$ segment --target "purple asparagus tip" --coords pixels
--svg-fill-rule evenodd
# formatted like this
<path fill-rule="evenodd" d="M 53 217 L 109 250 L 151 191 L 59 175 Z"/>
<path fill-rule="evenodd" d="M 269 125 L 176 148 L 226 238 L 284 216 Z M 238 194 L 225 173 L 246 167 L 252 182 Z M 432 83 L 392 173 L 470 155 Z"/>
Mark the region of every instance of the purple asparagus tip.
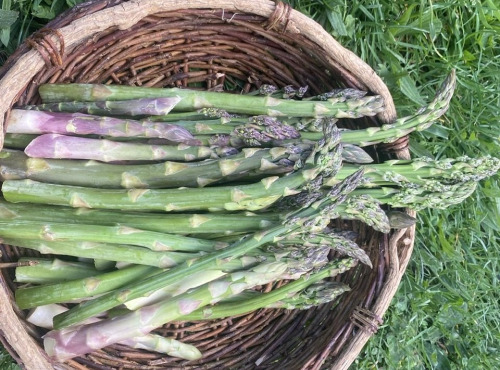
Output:
<path fill-rule="evenodd" d="M 256 116 L 249 119 L 249 123 L 238 127 L 234 131 L 235 135 L 243 140 L 248 145 L 253 146 L 257 146 L 276 140 L 280 140 L 295 139 L 300 137 L 300 133 L 295 128 L 280 121 L 274 117 L 264 116 Z"/>

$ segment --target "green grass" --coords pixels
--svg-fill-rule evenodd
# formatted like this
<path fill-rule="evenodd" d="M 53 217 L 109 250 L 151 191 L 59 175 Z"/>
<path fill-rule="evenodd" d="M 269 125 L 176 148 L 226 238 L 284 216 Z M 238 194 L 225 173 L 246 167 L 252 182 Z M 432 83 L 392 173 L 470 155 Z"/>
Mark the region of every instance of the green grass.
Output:
<path fill-rule="evenodd" d="M 483 154 L 500 155 L 500 87 L 500 7 L 492 0 L 393 1 L 384 0 L 341 1 L 329 0 L 296 0 L 291 2 L 294 7 L 317 20 L 345 46 L 353 51 L 374 68 L 391 90 L 400 116 L 410 113 L 432 97 L 437 86 L 453 67 L 457 72 L 458 87 L 450 109 L 444 118 L 428 132 L 412 135 L 411 149 L 414 156 L 453 157 L 466 154 L 472 156 Z M 357 369 L 497 369 L 500 362 L 500 295 L 498 291 L 500 276 L 500 195 L 499 176 L 480 184 L 476 193 L 464 203 L 444 211 L 420 211 L 415 249 L 405 277 L 377 335 L 372 338 L 352 368 Z M 13 27 L 8 45 L 0 49 L 0 54 L 7 56 L 22 39 L 45 20 L 32 18 L 30 14 L 36 7 L 55 8 L 47 2 L 12 2 L 12 9 L 20 10 L 19 20 Z M 58 11 L 67 6 L 62 1 L 54 0 Z M 4 368 L 5 361 L 0 354 L 0 368 Z"/>
<path fill-rule="evenodd" d="M 495 8 L 492 1 L 414 1 L 398 2 L 373 0 L 356 2 L 297 1 L 293 4 L 318 19 L 347 47 L 357 53 L 382 76 L 393 94 L 400 115 L 408 113 L 430 98 L 437 83 L 452 67 L 457 70 L 458 88 L 450 109 L 443 120 L 429 132 L 412 136 L 411 154 L 439 157 L 488 154 L 499 156 L 500 76 L 500 10 Z M 385 318 L 385 323 L 352 367 L 363 369 L 496 369 L 500 362 L 500 296 L 498 292 L 500 244 L 500 180 L 496 177 L 482 184 L 474 195 L 462 204 L 444 211 L 420 211 L 414 255 L 399 290 Z M 330 16 L 325 12 L 326 7 L 330 9 Z"/>
<path fill-rule="evenodd" d="M 0 370 L 19 370 L 21 369 L 18 365 L 14 363 L 12 359 L 5 349 L 0 345 Z"/>

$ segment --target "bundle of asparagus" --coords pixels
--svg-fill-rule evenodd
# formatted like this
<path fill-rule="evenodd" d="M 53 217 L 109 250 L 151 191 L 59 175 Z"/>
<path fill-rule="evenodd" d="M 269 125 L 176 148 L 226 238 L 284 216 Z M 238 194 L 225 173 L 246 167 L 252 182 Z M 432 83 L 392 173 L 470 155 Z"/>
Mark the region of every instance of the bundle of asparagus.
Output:
<path fill-rule="evenodd" d="M 361 263 L 371 267 L 371 258 L 356 242 L 356 235 L 329 228 L 332 218 L 357 220 L 381 232 L 411 226 L 416 219 L 386 207 L 446 207 L 461 201 L 473 192 L 478 181 L 499 171 L 500 161 L 495 158 L 475 158 L 393 160 L 375 164 L 364 147 L 396 140 L 417 130 L 425 130 L 448 109 L 456 81 L 452 72 L 429 104 L 412 115 L 380 127 L 361 130 L 337 129 L 342 120 L 376 115 L 385 108 L 382 99 L 357 90 L 343 89 L 305 98 L 306 89 L 262 87 L 261 91 L 243 95 L 176 89 L 162 89 L 76 84 L 40 86 L 43 104 L 13 110 L 8 122 L 5 146 L 0 155 L 0 175 L 3 182 L 0 203 L 0 237 L 5 243 L 32 249 L 49 256 L 24 260 L 16 270 L 16 281 L 23 285 L 16 290 L 16 302 L 21 309 L 32 309 L 31 320 L 49 330 L 44 339 L 46 353 L 61 362 L 117 342 L 192 360 L 202 355 L 194 346 L 151 334 L 158 327 L 173 320 L 205 320 L 247 313 L 262 308 L 306 309 L 336 300 L 350 288 L 329 279 Z M 268 293 L 260 293 L 259 286 L 281 280 L 288 282 Z"/>

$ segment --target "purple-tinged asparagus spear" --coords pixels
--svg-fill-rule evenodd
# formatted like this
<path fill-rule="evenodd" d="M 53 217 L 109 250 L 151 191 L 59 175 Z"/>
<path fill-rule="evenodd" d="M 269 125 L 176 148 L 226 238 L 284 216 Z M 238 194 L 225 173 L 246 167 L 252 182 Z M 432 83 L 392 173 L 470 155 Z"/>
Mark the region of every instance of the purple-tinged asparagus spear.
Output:
<path fill-rule="evenodd" d="M 46 134 L 37 137 L 26 147 L 25 152 L 27 156 L 39 158 L 70 159 L 86 159 L 107 162 L 112 162 L 134 160 L 159 160 L 182 161 L 191 161 L 209 158 L 213 152 L 210 148 L 202 146 L 192 146 L 183 144 L 175 145 L 153 145 L 141 143 L 125 142 L 118 142 L 102 139 L 95 139 L 54 134 Z"/>
<path fill-rule="evenodd" d="M 134 348 L 145 349 L 153 352 L 164 353 L 170 356 L 190 360 L 195 360 L 201 358 L 202 354 L 195 346 L 184 343 L 171 338 L 166 338 L 156 334 L 148 334 L 126 339 L 120 343 Z M 69 309 L 61 305 L 52 304 L 37 307 L 28 313 L 27 321 L 37 326 L 48 329 L 53 329 L 53 317 L 58 314 L 66 311 Z M 88 320 L 89 323 L 94 322 L 98 322 L 100 318 L 95 317 Z"/>
<path fill-rule="evenodd" d="M 45 134 L 49 133 L 71 135 L 96 135 L 114 137 L 135 137 L 162 138 L 177 143 L 187 143 L 192 144 L 195 140 L 189 131 L 182 127 L 172 124 L 157 122 L 144 121 L 89 115 L 78 113 L 45 112 L 29 110 L 13 109 L 9 117 L 7 124 L 7 133 L 36 134 Z"/>

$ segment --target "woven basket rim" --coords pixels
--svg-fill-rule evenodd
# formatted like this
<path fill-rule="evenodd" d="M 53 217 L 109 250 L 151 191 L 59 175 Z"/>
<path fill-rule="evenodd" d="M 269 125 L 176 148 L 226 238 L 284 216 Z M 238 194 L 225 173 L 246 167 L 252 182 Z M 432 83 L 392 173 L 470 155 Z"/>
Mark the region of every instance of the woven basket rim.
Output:
<path fill-rule="evenodd" d="M 190 2 L 153 0 L 134 0 L 104 9 L 75 20 L 65 27 L 55 30 L 58 36 L 49 36 L 55 45 L 63 47 L 60 40 L 64 40 L 64 47 L 68 50 L 100 31 L 110 28 L 127 29 L 147 15 L 174 10 L 187 9 L 223 9 L 227 11 L 248 13 L 270 18 L 276 10 L 278 5 L 272 1 L 264 0 L 257 0 L 250 3 L 241 0 L 229 1 L 216 0 L 212 1 L 195 0 Z M 299 12 L 292 10 L 288 15 L 286 27 L 288 32 L 304 35 L 322 47 L 330 59 L 339 63 L 356 77 L 361 77 L 367 89 L 384 97 L 389 108 L 377 117 L 381 123 L 390 122 L 395 119 L 396 113 L 390 92 L 374 71 L 353 53 L 345 49 L 315 22 Z M 4 319 L 0 324 L 0 338 L 11 344 L 10 351 L 18 354 L 18 361 L 29 369 L 54 368 L 45 354 L 25 331 L 23 325 L 9 303 L 10 297 L 4 286 L 0 283 L 0 313 Z M 371 311 L 378 317 L 382 317 L 396 291 L 408 263 L 413 246 L 415 228 L 403 229 L 392 234 L 389 241 L 388 262 L 389 270 L 386 281 Z M 20 93 L 28 86 L 35 75 L 44 65 L 45 61 L 42 55 L 37 50 L 28 50 L 18 58 L 15 64 L 11 66 L 0 81 L 0 91 L 6 91 L 4 99 L 0 103 L 0 126 Z M 334 369 L 347 369 L 357 356 L 372 333 L 359 330 L 348 342 L 332 364 Z M 409 156 L 408 149 L 399 150 L 399 156 L 404 158 Z M 0 143 L 0 148 L 3 143 L 3 134 Z"/>

